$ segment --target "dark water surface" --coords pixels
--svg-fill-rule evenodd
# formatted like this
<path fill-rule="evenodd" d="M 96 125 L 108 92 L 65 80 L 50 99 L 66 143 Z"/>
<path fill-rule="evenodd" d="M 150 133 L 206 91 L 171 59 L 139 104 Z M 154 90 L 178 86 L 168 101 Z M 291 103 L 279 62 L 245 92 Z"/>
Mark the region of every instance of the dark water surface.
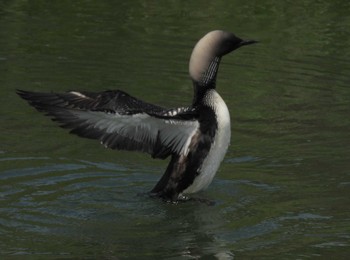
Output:
<path fill-rule="evenodd" d="M 245 259 L 249 258 L 266 259 L 346 259 L 350 252 L 350 1 L 163 1 L 8 1 L 0 1 L 0 257 L 6 259 L 94 258 L 115 259 Z M 243 48 L 224 58 L 219 72 L 218 91 L 224 98 L 231 112 L 232 126 L 232 143 L 216 178 L 208 190 L 196 195 L 217 202 L 214 206 L 193 202 L 171 205 L 139 195 L 151 189 L 163 172 L 167 162 L 154 160 L 143 154 L 106 150 L 95 141 L 72 136 L 30 107 L 14 93 L 16 88 L 41 91 L 90 90 L 121 89 L 146 101 L 169 107 L 187 105 L 192 100 L 192 87 L 188 77 L 188 60 L 194 44 L 203 35 L 214 28 L 232 31 L 241 37 L 259 40 L 260 44 Z"/>

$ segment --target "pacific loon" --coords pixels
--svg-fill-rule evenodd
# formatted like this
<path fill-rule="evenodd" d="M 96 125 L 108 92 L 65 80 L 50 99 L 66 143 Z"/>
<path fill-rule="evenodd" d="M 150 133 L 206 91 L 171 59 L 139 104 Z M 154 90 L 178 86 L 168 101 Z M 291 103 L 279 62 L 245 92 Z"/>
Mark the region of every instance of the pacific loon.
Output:
<path fill-rule="evenodd" d="M 170 156 L 170 161 L 164 174 L 152 190 L 150 194 L 174 202 L 184 199 L 186 195 L 197 192 L 209 186 L 224 157 L 230 142 L 231 131 L 229 111 L 225 103 L 216 90 L 216 78 L 221 58 L 225 55 L 242 46 L 255 43 L 255 40 L 242 40 L 231 33 L 219 30 L 215 30 L 208 33 L 198 41 L 193 50 L 189 63 L 189 73 L 193 83 L 194 91 L 194 98 L 191 106 L 168 109 L 139 100 L 120 90 L 109 90 L 97 93 L 81 91 L 73 91 L 62 93 L 42 93 L 17 90 L 18 94 L 38 110 L 53 118 L 52 120 L 59 122 L 61 127 L 71 129 L 70 133 L 83 137 L 97 139 L 106 147 L 113 149 L 146 152 L 154 158 L 164 159 Z"/>

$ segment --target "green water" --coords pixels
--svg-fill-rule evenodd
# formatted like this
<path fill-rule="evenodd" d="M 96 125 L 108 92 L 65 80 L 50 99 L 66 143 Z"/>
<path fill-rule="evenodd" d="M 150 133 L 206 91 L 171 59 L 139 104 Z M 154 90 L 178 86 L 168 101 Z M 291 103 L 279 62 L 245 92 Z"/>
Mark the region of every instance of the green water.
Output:
<path fill-rule="evenodd" d="M 4 1 L 0 3 L 0 258 L 5 259 L 247 259 L 347 259 L 350 254 L 350 4 L 346 1 L 182 1 Z M 29 106 L 15 94 L 15 89 L 49 91 L 121 89 L 143 100 L 168 107 L 182 106 L 191 103 L 193 90 L 188 75 L 188 60 L 196 40 L 212 29 L 226 29 L 243 38 L 259 40 L 259 44 L 245 47 L 224 58 L 219 71 L 217 88 L 231 111 L 232 131 L 231 146 L 210 189 L 196 195 L 217 202 L 214 206 L 191 202 L 175 205 L 167 204 L 141 195 L 152 188 L 165 169 L 167 161 L 157 161 L 144 154 L 108 150 L 94 141 L 72 136 Z"/>

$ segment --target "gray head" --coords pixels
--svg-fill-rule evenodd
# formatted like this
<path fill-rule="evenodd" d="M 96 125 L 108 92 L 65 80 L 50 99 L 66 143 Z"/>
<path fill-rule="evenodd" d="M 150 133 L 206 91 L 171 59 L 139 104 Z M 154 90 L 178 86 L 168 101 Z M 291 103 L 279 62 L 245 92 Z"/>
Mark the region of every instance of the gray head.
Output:
<path fill-rule="evenodd" d="M 208 33 L 198 41 L 194 48 L 190 58 L 189 67 L 189 71 L 191 79 L 193 80 L 195 84 L 203 85 L 214 84 L 212 87 L 215 87 L 215 83 L 216 75 L 219 63 L 222 56 L 229 53 L 238 48 L 245 45 L 256 43 L 256 41 L 250 40 L 243 40 L 237 37 L 232 33 L 219 30 L 215 30 Z"/>

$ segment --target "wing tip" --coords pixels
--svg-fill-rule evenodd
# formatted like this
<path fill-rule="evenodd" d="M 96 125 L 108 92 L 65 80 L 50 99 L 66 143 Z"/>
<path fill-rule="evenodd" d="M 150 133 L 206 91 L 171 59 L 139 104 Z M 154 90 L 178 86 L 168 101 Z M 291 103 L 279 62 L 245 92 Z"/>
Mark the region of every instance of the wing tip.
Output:
<path fill-rule="evenodd" d="M 28 100 L 28 97 L 32 92 L 20 89 L 16 89 L 15 91 L 17 95 L 18 95 L 22 98 L 26 100 Z"/>

